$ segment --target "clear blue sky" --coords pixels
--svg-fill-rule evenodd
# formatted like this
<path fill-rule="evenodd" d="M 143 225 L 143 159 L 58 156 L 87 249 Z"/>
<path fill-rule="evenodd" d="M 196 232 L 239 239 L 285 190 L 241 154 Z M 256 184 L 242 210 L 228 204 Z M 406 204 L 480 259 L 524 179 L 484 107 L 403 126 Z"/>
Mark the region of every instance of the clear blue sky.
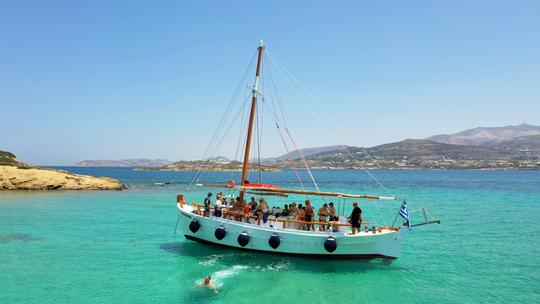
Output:
<path fill-rule="evenodd" d="M 340 143 L 369 146 L 409 138 L 421 138 L 440 133 L 449 133 L 479 126 L 497 126 L 523 123 L 540 124 L 540 1 L 486 1 L 213 1 L 1 1 L 0 9 L 0 149 L 15 152 L 23 161 L 43 165 L 71 164 L 84 159 L 161 158 L 171 159 L 200 158 L 261 37 L 271 51 L 355 138 L 339 142 L 317 126 L 318 122 L 298 106 L 294 97 L 283 100 L 290 105 L 289 125 L 302 147 L 319 146 Z M 272 145 L 266 150 L 268 155 L 282 154 L 283 150 Z"/>

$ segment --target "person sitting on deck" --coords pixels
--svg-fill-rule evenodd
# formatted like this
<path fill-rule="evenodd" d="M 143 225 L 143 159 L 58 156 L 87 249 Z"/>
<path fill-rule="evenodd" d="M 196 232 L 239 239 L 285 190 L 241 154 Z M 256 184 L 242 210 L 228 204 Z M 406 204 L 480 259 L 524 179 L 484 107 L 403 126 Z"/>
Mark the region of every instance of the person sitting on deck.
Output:
<path fill-rule="evenodd" d="M 236 204 L 236 200 L 232 196 L 232 194 L 229 201 L 229 205 L 227 207 L 231 209 L 233 209 L 235 204 Z"/>
<path fill-rule="evenodd" d="M 222 197 L 221 202 L 222 200 L 221 208 L 220 206 L 220 211 L 221 215 L 219 216 L 222 216 L 222 210 L 227 208 L 227 201 L 226 197 Z"/>
<path fill-rule="evenodd" d="M 244 207 L 244 204 L 238 199 L 237 201 L 236 199 L 234 206 L 233 204 L 232 212 L 234 212 L 234 220 L 236 221 L 240 221 L 242 220 L 242 216 L 237 214 L 242 212 Z"/>
<path fill-rule="evenodd" d="M 289 214 L 289 208 L 287 204 L 285 204 L 283 210 L 281 212 L 281 216 L 288 216 Z"/>
<path fill-rule="evenodd" d="M 319 222 L 326 222 L 326 219 L 328 215 L 328 210 L 327 205 L 325 202 L 322 207 L 318 209 Z M 324 224 L 320 224 L 319 227 L 319 231 L 324 231 L 325 229 Z"/>
<path fill-rule="evenodd" d="M 249 204 L 250 208 L 250 209 L 253 213 L 258 207 L 257 203 L 255 199 L 255 197 L 251 197 L 251 200 Z"/>
<path fill-rule="evenodd" d="M 352 231 L 351 231 L 353 235 L 360 231 L 360 228 L 362 220 L 362 210 L 358 207 L 358 203 L 357 202 L 353 202 L 353 209 L 350 218 L 350 222 L 352 227 Z"/>
<path fill-rule="evenodd" d="M 246 203 L 244 203 L 242 212 L 244 216 L 244 221 L 248 223 L 249 223 L 249 219 L 250 213 L 249 205 L 246 201 Z"/>
<path fill-rule="evenodd" d="M 310 201 L 308 200 L 305 201 L 306 206 L 305 207 L 305 221 L 308 222 L 313 222 L 314 212 L 315 214 L 314 209 L 311 205 Z M 314 232 L 314 228 L 312 224 L 307 224 L 306 226 L 306 230 L 310 231 L 313 230 Z"/>
<path fill-rule="evenodd" d="M 204 200 L 204 209 L 203 216 L 208 217 L 210 214 L 211 202 L 210 197 L 211 199 L 212 194 L 213 193 L 209 192 Z"/>
<path fill-rule="evenodd" d="M 264 198 L 260 198 L 259 209 L 260 210 L 262 211 L 262 215 L 263 223 L 266 223 L 266 221 L 269 215 L 269 208 L 268 204 Z"/>
<path fill-rule="evenodd" d="M 263 220 L 263 214 L 262 210 L 258 209 L 257 209 L 254 214 L 255 217 L 258 225 L 262 224 L 261 223 L 262 218 Z"/>
<path fill-rule="evenodd" d="M 289 215 L 293 220 L 297 220 L 298 218 L 298 209 L 295 202 L 293 202 L 290 204 L 289 211 Z"/>

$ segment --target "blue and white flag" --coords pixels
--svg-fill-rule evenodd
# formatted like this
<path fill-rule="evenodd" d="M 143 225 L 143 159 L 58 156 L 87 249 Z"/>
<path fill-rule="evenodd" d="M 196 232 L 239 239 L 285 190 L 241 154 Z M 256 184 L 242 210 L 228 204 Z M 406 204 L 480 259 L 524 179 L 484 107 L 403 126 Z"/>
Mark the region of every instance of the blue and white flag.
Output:
<path fill-rule="evenodd" d="M 409 226 L 409 215 L 406 201 L 404 200 L 401 206 L 399 211 L 399 215 L 404 219 L 407 226 Z"/>

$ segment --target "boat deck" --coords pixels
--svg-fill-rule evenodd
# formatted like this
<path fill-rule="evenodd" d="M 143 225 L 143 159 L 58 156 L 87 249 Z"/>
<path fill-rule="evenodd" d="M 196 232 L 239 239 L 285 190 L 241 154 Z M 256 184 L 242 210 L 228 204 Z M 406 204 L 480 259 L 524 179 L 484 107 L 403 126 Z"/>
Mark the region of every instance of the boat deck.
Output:
<path fill-rule="evenodd" d="M 242 213 L 228 210 L 229 209 L 223 208 L 221 217 L 217 217 L 213 215 L 206 217 L 212 219 L 234 224 L 246 225 L 254 228 L 258 228 L 280 230 L 284 230 L 290 232 L 299 232 L 305 234 L 325 235 L 331 232 L 335 235 L 340 235 L 353 237 L 357 236 L 378 234 L 383 233 L 390 233 L 395 231 L 399 231 L 399 228 L 386 226 L 374 227 L 368 230 L 367 229 L 361 230 L 354 235 L 351 234 L 351 225 L 347 223 L 347 219 L 341 215 L 338 221 L 331 221 L 327 222 L 313 221 L 309 222 L 292 219 L 288 217 L 277 217 L 270 215 L 265 222 L 253 215 L 246 216 Z M 194 204 L 190 205 L 184 204 L 181 207 L 178 203 L 178 208 L 204 218 L 203 213 L 202 205 Z M 313 230 L 300 229 L 305 227 L 311 224 Z M 372 222 L 362 222 L 362 225 L 367 225 Z M 324 229 L 320 232 L 319 227 L 324 225 Z"/>

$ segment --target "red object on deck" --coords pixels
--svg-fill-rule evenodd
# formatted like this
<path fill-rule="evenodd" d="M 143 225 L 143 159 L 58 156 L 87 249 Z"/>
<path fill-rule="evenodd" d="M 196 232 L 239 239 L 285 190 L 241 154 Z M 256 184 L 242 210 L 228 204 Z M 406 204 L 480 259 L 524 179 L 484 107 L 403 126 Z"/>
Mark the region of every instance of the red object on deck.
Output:
<path fill-rule="evenodd" d="M 254 184 L 250 183 L 251 184 L 246 184 L 245 187 L 253 188 L 268 189 L 275 189 L 280 188 L 280 186 L 269 184 L 264 184 L 258 183 Z"/>

